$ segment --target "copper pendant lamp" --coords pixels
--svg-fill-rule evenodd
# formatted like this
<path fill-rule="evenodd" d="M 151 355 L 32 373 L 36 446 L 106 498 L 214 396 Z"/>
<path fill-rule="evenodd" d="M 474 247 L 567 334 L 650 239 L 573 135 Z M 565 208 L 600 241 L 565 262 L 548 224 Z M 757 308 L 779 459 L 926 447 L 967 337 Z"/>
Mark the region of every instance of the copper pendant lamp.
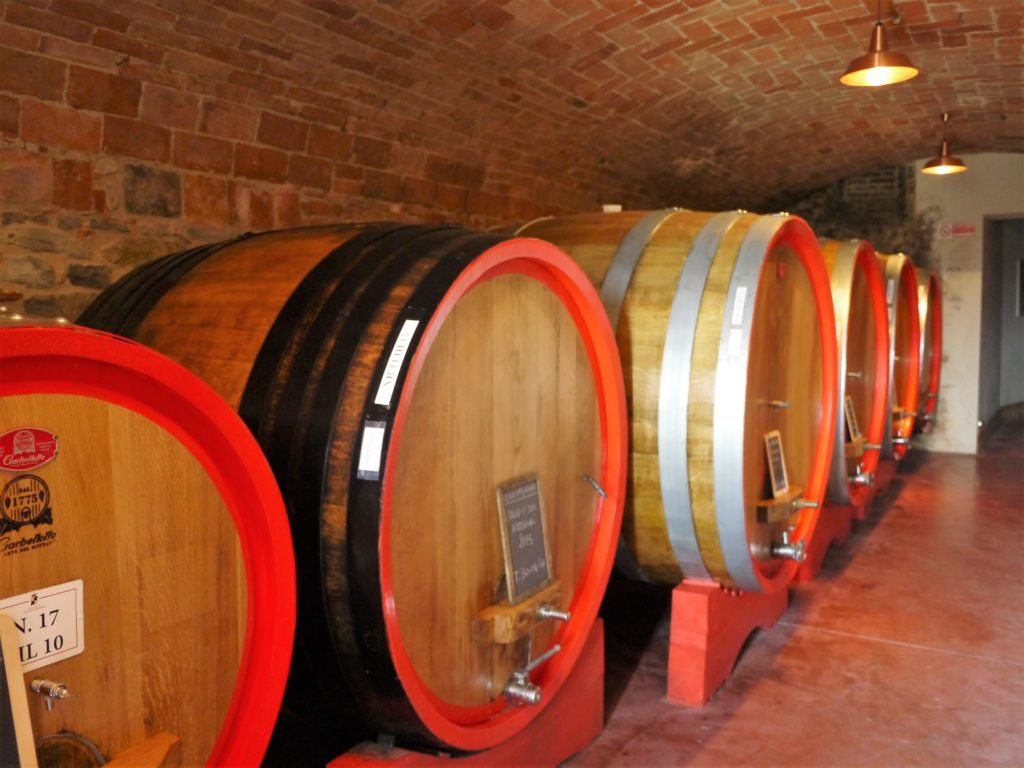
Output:
<path fill-rule="evenodd" d="M 968 168 L 960 158 L 950 154 L 947 133 L 949 118 L 949 113 L 943 113 L 942 117 L 943 123 L 943 136 L 937 156 L 928 161 L 922 168 L 922 173 L 933 175 L 947 175 L 965 172 Z"/>
<path fill-rule="evenodd" d="M 881 17 L 881 0 L 878 1 L 878 18 L 873 29 L 868 53 L 853 60 L 840 80 L 844 85 L 875 87 L 902 82 L 917 76 L 919 71 L 906 55 L 889 50 L 886 32 Z"/>

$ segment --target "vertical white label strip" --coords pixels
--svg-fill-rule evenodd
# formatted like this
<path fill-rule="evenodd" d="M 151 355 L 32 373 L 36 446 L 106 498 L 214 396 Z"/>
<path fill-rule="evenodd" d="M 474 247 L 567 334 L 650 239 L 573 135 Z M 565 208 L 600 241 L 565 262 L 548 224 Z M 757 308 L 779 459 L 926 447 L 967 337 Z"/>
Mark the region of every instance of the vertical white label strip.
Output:
<path fill-rule="evenodd" d="M 375 480 L 379 479 L 380 465 L 385 432 L 385 422 L 367 421 L 364 427 L 357 470 L 358 479 Z"/>
<path fill-rule="evenodd" d="M 729 332 L 727 354 L 728 357 L 736 357 L 740 355 L 742 351 L 743 332 L 743 328 L 731 328 Z"/>
<path fill-rule="evenodd" d="M 886 298 L 888 306 L 892 306 L 894 298 L 896 285 L 896 281 L 891 279 L 887 281 L 886 288 Z"/>
<path fill-rule="evenodd" d="M 14 622 L 18 630 L 19 653 L 23 671 L 28 672 L 82 653 L 85 648 L 84 638 L 83 581 L 79 579 L 54 586 L 0 600 L 0 612 L 10 617 Z"/>
<path fill-rule="evenodd" d="M 409 349 L 410 342 L 420 321 L 416 320 L 405 320 L 402 327 L 390 352 L 375 396 L 374 403 L 379 405 L 390 406 L 394 389 L 402 368 L 403 363 Z"/>
<path fill-rule="evenodd" d="M 736 290 L 735 297 L 731 319 L 731 325 L 736 326 L 742 325 L 743 315 L 747 293 L 747 286 L 739 286 Z"/>

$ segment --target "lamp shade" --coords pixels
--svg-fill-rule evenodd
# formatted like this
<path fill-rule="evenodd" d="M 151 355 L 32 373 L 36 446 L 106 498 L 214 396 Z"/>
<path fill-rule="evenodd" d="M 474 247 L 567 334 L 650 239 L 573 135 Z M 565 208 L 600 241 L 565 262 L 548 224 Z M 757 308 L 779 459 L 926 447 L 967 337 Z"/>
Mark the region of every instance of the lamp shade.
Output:
<path fill-rule="evenodd" d="M 922 172 L 931 175 L 946 175 L 965 172 L 968 168 L 963 161 L 958 157 L 954 156 L 949 153 L 948 141 L 944 139 L 942 142 L 937 156 L 928 161 L 922 168 Z"/>
<path fill-rule="evenodd" d="M 853 60 L 840 80 L 844 85 L 875 87 L 906 81 L 916 76 L 919 72 L 906 55 L 890 51 L 884 25 L 879 20 L 873 28 L 871 42 L 868 53 Z"/>

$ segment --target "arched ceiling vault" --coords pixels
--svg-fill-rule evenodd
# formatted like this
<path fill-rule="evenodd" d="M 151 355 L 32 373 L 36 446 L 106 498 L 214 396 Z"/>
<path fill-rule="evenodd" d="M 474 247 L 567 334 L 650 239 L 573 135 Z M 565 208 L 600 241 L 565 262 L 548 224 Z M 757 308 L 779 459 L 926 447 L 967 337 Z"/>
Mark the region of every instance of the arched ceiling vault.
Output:
<path fill-rule="evenodd" d="M 1018 0 L 922 0 L 882 1 L 892 47 L 910 56 L 923 73 L 910 82 L 878 89 L 848 88 L 837 83 L 849 60 L 865 52 L 875 14 L 873 0 L 187 0 L 110 0 L 108 8 L 134 17 L 131 35 L 197 52 L 235 46 L 259 73 L 236 72 L 203 92 L 231 89 L 259 109 L 336 122 L 357 135 L 377 136 L 489 169 L 488 184 L 506 184 L 543 198 L 542 186 L 592 190 L 594 199 L 621 195 L 625 204 L 749 208 L 874 167 L 907 162 L 933 154 L 940 138 L 940 113 L 950 111 L 954 152 L 1024 151 L 1024 5 Z M 145 79 L 165 75 L 143 62 L 131 64 L 129 74 Z M 191 54 L 175 56 L 193 72 L 205 73 Z M 60 0 L 60 8 L 79 8 L 73 0 Z M 267 77 L 279 87 L 264 93 Z"/>
<path fill-rule="evenodd" d="M 488 138 L 499 153 L 504 143 L 535 152 L 538 162 L 563 172 L 595 162 L 649 192 L 649 202 L 754 207 L 784 191 L 807 189 L 875 166 L 908 162 L 934 153 L 941 135 L 940 112 L 952 113 L 951 135 L 956 153 L 1024 150 L 1024 5 L 1017 0 L 927 1 L 883 2 L 892 48 L 908 54 L 922 72 L 914 81 L 882 88 L 848 88 L 837 83 L 848 62 L 866 51 L 876 5 L 866 0 L 562 0 L 388 0 L 384 2 L 313 0 L 308 6 L 336 14 L 328 33 L 348 42 L 343 54 L 373 64 L 366 77 L 392 83 L 374 92 L 387 100 L 386 110 L 426 116 Z"/>

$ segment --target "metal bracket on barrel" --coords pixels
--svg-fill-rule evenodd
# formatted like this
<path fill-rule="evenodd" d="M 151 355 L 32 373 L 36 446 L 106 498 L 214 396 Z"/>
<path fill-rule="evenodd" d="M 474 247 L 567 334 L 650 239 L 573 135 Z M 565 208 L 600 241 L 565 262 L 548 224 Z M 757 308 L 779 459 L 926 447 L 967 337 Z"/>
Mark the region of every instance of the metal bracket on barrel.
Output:
<path fill-rule="evenodd" d="M 758 521 L 762 523 L 788 523 L 789 518 L 799 510 L 817 508 L 821 505 L 815 501 L 809 500 L 803 497 L 803 488 L 797 487 L 791 487 L 786 494 L 778 498 L 760 500 L 757 504 Z M 771 550 L 772 557 L 790 559 L 800 562 L 806 557 L 806 546 L 803 540 L 794 542 L 790 538 L 793 532 L 793 527 L 788 525 L 783 531 L 781 544 L 773 544 Z"/>
<path fill-rule="evenodd" d="M 473 635 L 476 642 L 481 645 L 496 644 L 508 645 L 516 642 L 526 636 L 544 620 L 570 621 L 571 613 L 558 608 L 562 599 L 560 584 L 556 581 L 520 603 L 513 605 L 506 600 L 487 607 L 478 613 L 473 625 Z"/>
<path fill-rule="evenodd" d="M 803 487 L 793 486 L 784 495 L 774 498 L 757 501 L 757 518 L 760 523 L 773 523 L 786 522 L 793 514 L 802 509 L 815 508 L 819 506 L 818 502 L 808 500 L 803 497 Z"/>

